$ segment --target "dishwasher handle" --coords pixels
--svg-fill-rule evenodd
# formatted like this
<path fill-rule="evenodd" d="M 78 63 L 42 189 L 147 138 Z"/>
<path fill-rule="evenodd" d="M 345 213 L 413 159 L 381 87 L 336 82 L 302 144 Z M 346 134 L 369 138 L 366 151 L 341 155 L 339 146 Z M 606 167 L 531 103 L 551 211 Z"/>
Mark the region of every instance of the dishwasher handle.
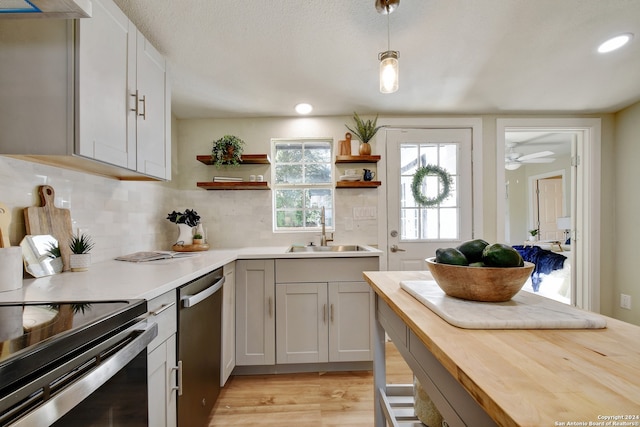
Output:
<path fill-rule="evenodd" d="M 221 289 L 225 281 L 225 277 L 221 277 L 216 283 L 202 291 L 194 295 L 186 295 L 181 298 L 183 308 L 187 308 L 192 307 L 201 302 L 215 293 Z"/>

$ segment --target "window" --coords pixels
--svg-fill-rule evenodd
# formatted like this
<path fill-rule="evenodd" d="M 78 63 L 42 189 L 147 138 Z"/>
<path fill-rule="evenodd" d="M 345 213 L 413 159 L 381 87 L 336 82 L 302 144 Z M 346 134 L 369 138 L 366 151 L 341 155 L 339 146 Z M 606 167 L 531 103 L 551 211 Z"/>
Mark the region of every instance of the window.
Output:
<path fill-rule="evenodd" d="M 458 175 L 457 177 L 458 148 L 456 143 L 402 143 L 400 148 L 401 166 L 401 203 L 400 207 L 401 227 L 401 237 L 402 241 L 419 240 L 457 239 L 459 235 L 459 210 L 457 192 Z M 449 197 L 437 206 L 426 207 L 418 205 L 415 200 L 411 188 L 414 175 L 418 167 L 425 166 L 431 164 L 443 167 L 451 175 L 453 183 Z M 426 197 L 433 198 L 441 191 L 439 177 L 430 175 L 423 180 L 422 187 L 422 192 Z"/>
<path fill-rule="evenodd" d="M 274 186 L 273 196 L 274 200 L 274 231 L 318 231 L 321 227 L 321 208 L 325 207 L 325 225 L 327 229 L 332 229 L 334 224 L 334 202 L 332 158 L 332 139 L 272 139 L 272 150 L 274 161 L 272 182 Z"/>

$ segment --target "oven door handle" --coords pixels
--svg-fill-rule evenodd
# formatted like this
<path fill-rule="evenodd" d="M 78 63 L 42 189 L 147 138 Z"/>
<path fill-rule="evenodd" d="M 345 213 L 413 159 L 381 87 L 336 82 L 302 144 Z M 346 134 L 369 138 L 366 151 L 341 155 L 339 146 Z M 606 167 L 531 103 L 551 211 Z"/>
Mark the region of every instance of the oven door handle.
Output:
<path fill-rule="evenodd" d="M 187 308 L 192 307 L 201 302 L 215 293 L 221 289 L 225 281 L 225 277 L 223 277 L 211 286 L 200 292 L 194 295 L 186 295 L 181 298 L 183 308 Z"/>
<path fill-rule="evenodd" d="M 71 384 L 62 391 L 10 425 L 12 427 L 27 427 L 37 425 L 50 425 L 80 403 L 93 392 L 103 385 L 114 376 L 145 349 L 148 345 L 157 335 L 158 324 L 143 321 L 131 327 L 126 331 L 141 331 L 139 335 L 112 356 L 91 370 L 85 375 Z"/>

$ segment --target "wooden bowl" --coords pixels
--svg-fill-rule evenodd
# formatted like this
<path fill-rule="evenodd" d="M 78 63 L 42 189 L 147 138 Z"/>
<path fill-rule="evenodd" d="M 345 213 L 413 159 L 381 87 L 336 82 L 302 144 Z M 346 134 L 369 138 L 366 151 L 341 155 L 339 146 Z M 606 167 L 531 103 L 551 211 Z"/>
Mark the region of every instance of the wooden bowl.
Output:
<path fill-rule="evenodd" d="M 528 262 L 522 267 L 501 268 L 495 267 L 471 267 L 445 264 L 435 262 L 435 258 L 429 258 L 425 260 L 435 281 L 446 294 L 450 296 L 468 300 L 488 302 L 501 302 L 508 301 L 521 290 L 535 267 L 533 263 Z"/>

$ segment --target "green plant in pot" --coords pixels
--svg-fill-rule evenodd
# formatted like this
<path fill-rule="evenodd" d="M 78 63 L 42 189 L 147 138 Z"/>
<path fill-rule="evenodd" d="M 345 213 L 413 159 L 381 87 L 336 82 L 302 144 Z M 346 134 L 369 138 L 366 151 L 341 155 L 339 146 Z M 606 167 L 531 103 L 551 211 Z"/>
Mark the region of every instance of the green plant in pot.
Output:
<path fill-rule="evenodd" d="M 530 237 L 529 238 L 530 241 L 534 241 L 536 240 L 536 236 L 539 234 L 539 230 L 537 229 L 531 229 L 533 230 L 529 230 Z"/>
<path fill-rule="evenodd" d="M 75 272 L 79 271 L 87 271 L 91 262 L 90 251 L 94 248 L 94 243 L 91 237 L 85 233 L 79 233 L 70 237 L 69 247 L 72 253 L 69 260 L 70 270 Z"/>
<path fill-rule="evenodd" d="M 244 148 L 245 142 L 236 136 L 232 135 L 224 135 L 223 137 L 213 142 L 212 154 L 211 154 L 213 165 L 219 167 L 232 165 L 237 167 L 241 162 L 241 158 Z"/>
<path fill-rule="evenodd" d="M 354 112 L 353 120 L 355 124 L 353 128 L 345 124 L 346 128 L 352 132 L 361 142 L 359 149 L 359 155 L 371 155 L 371 147 L 369 142 L 375 135 L 382 126 L 377 126 L 378 115 L 372 120 L 362 120 L 356 112 Z"/>

